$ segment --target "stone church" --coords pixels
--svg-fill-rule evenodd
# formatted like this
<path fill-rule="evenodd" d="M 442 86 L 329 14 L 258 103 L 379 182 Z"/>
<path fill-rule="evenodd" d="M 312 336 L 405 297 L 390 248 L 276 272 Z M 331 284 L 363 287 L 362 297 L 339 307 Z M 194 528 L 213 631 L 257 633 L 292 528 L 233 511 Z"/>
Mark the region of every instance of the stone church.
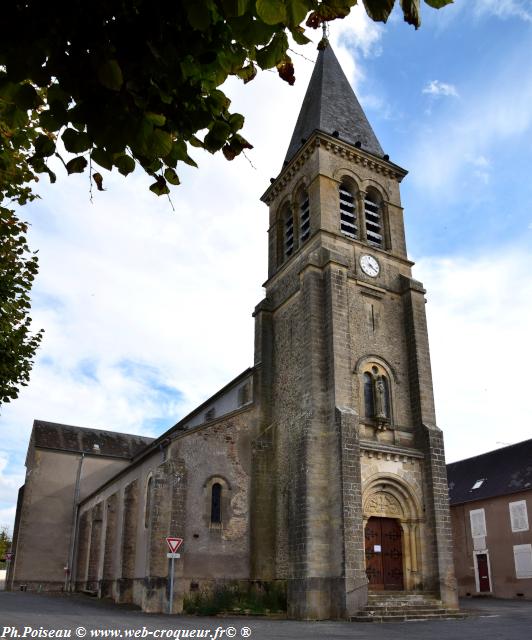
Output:
<path fill-rule="evenodd" d="M 412 278 L 406 247 L 399 185 L 407 173 L 385 155 L 327 40 L 323 41 L 281 171 L 261 198 L 269 207 L 268 251 L 269 263 L 264 299 L 255 307 L 255 363 L 156 440 L 35 420 L 28 448 L 26 484 L 20 489 L 8 583 L 9 588 L 86 590 L 117 601 L 136 603 L 146 611 L 166 611 L 169 597 L 169 566 L 165 537 L 176 536 L 184 539 L 175 568 L 174 611 L 179 611 L 188 592 L 233 580 L 242 585 L 280 585 L 287 593 L 288 616 L 301 619 L 350 618 L 364 608 L 372 592 L 432 593 L 448 608 L 457 608 L 443 438 L 435 417 L 423 285 Z"/>

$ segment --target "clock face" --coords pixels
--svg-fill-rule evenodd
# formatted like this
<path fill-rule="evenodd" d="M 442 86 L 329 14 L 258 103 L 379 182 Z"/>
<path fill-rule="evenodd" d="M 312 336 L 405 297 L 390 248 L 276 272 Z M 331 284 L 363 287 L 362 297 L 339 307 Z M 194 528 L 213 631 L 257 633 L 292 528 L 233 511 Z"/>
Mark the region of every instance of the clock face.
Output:
<path fill-rule="evenodd" d="M 377 277 L 380 272 L 380 266 L 377 260 L 373 256 L 369 255 L 363 255 L 360 259 L 360 265 L 364 273 L 371 277 Z"/>

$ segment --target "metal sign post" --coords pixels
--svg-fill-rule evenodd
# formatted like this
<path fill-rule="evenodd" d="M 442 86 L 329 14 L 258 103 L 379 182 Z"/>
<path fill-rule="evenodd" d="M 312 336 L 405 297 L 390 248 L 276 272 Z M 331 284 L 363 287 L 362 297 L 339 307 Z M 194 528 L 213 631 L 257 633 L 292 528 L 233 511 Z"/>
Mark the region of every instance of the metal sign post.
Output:
<path fill-rule="evenodd" d="M 168 609 L 168 614 L 171 615 L 173 606 L 174 586 L 174 562 L 176 558 L 180 558 L 180 554 L 176 553 L 179 548 L 183 542 L 183 538 L 167 537 L 166 542 L 170 550 L 170 553 L 167 553 L 167 558 L 171 559 L 170 570 L 170 589 Z"/>

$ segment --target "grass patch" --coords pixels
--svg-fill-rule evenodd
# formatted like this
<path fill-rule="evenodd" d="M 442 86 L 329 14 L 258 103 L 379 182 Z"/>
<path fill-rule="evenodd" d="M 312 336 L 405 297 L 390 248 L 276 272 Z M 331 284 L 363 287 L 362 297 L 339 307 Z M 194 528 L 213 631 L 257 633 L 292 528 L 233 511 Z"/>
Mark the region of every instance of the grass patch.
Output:
<path fill-rule="evenodd" d="M 223 613 L 243 613 L 251 615 L 286 612 L 286 592 L 283 584 L 269 583 L 263 583 L 251 586 L 245 590 L 233 583 L 215 584 L 211 589 L 206 589 L 193 593 L 189 593 L 184 599 L 183 608 L 185 613 L 208 616 Z"/>

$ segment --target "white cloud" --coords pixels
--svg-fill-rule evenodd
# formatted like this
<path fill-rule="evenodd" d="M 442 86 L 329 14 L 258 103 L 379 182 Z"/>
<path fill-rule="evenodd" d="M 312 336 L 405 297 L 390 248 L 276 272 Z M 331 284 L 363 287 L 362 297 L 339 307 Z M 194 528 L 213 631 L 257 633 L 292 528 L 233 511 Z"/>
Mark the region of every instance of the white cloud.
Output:
<path fill-rule="evenodd" d="M 532 373 L 528 364 L 532 357 L 530 330 L 532 323 L 532 282 L 529 275 L 532 270 L 532 253 L 516 248 L 507 248 L 470 258 L 425 258 L 418 262 L 416 272 L 428 290 L 427 311 L 438 424 L 444 431 L 447 460 L 457 460 L 499 447 L 500 440 L 516 442 L 529 438 L 532 431 L 530 414 L 523 399 L 532 384 Z"/>
<path fill-rule="evenodd" d="M 474 7 L 476 16 L 492 15 L 504 19 L 515 17 L 528 22 L 532 22 L 532 13 L 530 0 L 476 0 Z"/>
<path fill-rule="evenodd" d="M 422 90 L 422 93 L 437 96 L 447 96 L 458 97 L 458 93 L 455 86 L 451 84 L 444 83 L 437 80 L 433 80 L 426 85 Z"/>
<path fill-rule="evenodd" d="M 437 119 L 431 119 L 430 126 L 419 127 L 417 140 L 409 149 L 411 156 L 404 161 L 411 170 L 412 179 L 420 187 L 443 194 L 452 194 L 457 184 L 466 179 L 468 166 L 473 173 L 471 158 L 486 158 L 492 155 L 500 145 L 529 132 L 532 126 L 532 77 L 518 73 L 518 80 L 509 61 L 504 68 L 500 68 L 488 84 L 480 87 L 470 86 L 459 107 L 450 108 Z M 485 179 L 485 170 L 480 177 Z"/>

